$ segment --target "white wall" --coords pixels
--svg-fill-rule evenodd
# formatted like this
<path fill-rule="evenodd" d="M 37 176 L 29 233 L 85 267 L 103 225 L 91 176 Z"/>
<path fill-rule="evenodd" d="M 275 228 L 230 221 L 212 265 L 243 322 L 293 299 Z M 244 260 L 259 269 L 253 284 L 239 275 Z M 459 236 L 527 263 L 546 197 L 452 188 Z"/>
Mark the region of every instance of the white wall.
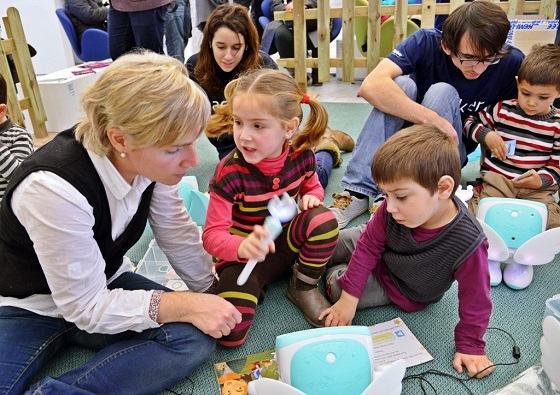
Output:
<path fill-rule="evenodd" d="M 72 49 L 64 31 L 55 13 L 55 10 L 64 6 L 64 0 L 0 0 L 0 16 L 6 16 L 6 12 L 9 7 L 14 7 L 18 9 L 22 23 L 27 42 L 37 50 L 37 54 L 32 59 L 33 64 L 36 74 L 40 75 L 49 73 L 74 66 L 74 58 Z M 2 21 L 0 21 L 2 29 L 1 33 L 1 37 L 8 38 Z"/>

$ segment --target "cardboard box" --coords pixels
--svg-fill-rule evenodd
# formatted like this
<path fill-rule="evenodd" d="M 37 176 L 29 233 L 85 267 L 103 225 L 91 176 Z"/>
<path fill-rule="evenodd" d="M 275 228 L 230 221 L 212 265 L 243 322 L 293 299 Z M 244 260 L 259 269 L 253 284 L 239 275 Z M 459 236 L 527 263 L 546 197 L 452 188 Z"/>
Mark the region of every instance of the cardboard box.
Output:
<path fill-rule="evenodd" d="M 110 63 L 111 62 L 91 62 L 77 66 L 41 76 L 37 78 L 37 81 L 47 117 L 46 127 L 48 132 L 61 132 L 73 126 L 80 121 L 82 114 L 80 99 L 82 94 L 86 88 L 95 82 Z"/>
<path fill-rule="evenodd" d="M 525 54 L 529 53 L 534 44 L 545 44 L 554 43 L 559 24 L 559 20 L 532 19 L 531 20 L 521 18 L 510 20 L 511 26 L 506 43 L 514 46 L 521 50 Z"/>

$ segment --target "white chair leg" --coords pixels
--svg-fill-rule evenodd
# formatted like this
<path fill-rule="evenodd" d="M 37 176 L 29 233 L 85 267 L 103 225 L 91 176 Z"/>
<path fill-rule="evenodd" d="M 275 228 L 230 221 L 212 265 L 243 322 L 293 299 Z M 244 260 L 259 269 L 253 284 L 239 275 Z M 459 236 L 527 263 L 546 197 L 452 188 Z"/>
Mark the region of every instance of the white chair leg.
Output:
<path fill-rule="evenodd" d="M 490 284 L 491 286 L 495 286 L 499 285 L 502 281 L 502 279 L 501 262 L 492 260 L 488 260 L 490 276 Z"/>
<path fill-rule="evenodd" d="M 533 278 L 533 266 L 529 265 L 523 265 L 516 263 L 507 264 L 503 274 L 503 279 L 507 286 L 513 289 L 518 290 L 524 289 L 532 282 Z"/>

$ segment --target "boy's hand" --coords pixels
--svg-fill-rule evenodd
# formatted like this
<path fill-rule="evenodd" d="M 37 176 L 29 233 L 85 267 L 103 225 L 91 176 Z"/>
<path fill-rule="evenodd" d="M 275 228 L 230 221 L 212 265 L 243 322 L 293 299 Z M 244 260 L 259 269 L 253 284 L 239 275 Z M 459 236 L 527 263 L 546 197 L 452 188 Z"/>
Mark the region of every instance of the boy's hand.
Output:
<path fill-rule="evenodd" d="M 507 156 L 507 148 L 501 136 L 495 131 L 490 131 L 486 136 L 485 140 L 485 144 L 488 149 L 492 152 L 497 159 L 504 160 Z"/>
<path fill-rule="evenodd" d="M 264 260 L 267 254 L 275 252 L 275 246 L 273 240 L 266 244 L 263 241 L 268 237 L 267 233 L 263 227 L 259 225 L 255 225 L 251 234 L 240 243 L 238 250 L 238 258 L 243 259 L 255 259 L 260 262 Z"/>
<path fill-rule="evenodd" d="M 487 376 L 495 370 L 495 366 L 492 366 L 493 364 L 487 357 L 486 355 L 473 355 L 458 353 L 457 351 L 453 360 L 453 366 L 458 373 L 463 374 L 463 366 L 465 366 L 467 370 L 467 374 L 470 378 L 476 375 L 476 378 L 481 378 Z M 478 372 L 481 372 L 481 373 L 477 375 Z M 483 372 L 480 371 L 484 370 Z"/>
<path fill-rule="evenodd" d="M 338 326 L 352 325 L 352 320 L 355 314 L 358 302 L 358 298 L 354 297 L 343 291 L 340 300 L 331 307 L 323 311 L 317 319 L 322 320 L 325 316 L 325 327 Z"/>
<path fill-rule="evenodd" d="M 528 177 L 519 180 L 513 181 L 512 180 L 513 185 L 517 188 L 521 188 L 534 189 L 536 190 L 541 188 L 542 186 L 542 181 L 540 177 L 537 172 L 533 169 L 529 170 L 531 171 L 532 175 Z"/>
<path fill-rule="evenodd" d="M 303 211 L 323 205 L 323 202 L 316 197 L 312 195 L 305 195 L 300 199 L 299 206 L 300 210 Z"/>

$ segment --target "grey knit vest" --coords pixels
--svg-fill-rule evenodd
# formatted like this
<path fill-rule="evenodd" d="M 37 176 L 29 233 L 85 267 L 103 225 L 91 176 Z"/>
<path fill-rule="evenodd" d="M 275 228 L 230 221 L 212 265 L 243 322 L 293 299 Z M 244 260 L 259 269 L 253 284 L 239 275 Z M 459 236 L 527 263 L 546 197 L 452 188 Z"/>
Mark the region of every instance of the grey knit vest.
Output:
<path fill-rule="evenodd" d="M 418 242 L 414 240 L 411 229 L 399 224 L 387 212 L 387 241 L 386 250 L 383 255 L 383 259 L 387 266 L 389 274 L 398 289 L 409 299 L 421 303 L 430 304 L 439 301 L 454 282 L 454 272 L 480 245 L 486 238 L 478 221 L 458 198 L 452 197 L 459 210 L 454 219 L 437 235 L 423 242 Z"/>

